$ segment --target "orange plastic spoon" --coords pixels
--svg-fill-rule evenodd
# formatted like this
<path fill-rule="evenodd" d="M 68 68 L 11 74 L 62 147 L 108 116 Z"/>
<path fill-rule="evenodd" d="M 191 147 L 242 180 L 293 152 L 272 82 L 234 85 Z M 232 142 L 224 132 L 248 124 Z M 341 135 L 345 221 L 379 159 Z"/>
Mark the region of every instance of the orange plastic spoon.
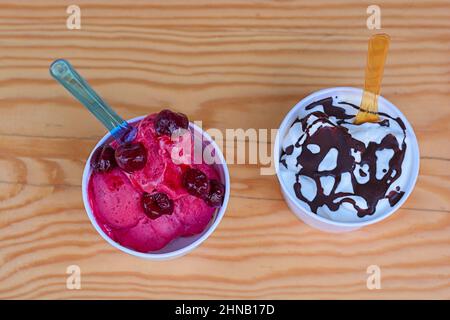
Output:
<path fill-rule="evenodd" d="M 365 82 L 364 91 L 360 107 L 360 109 L 355 118 L 355 123 L 359 124 L 367 122 L 379 122 L 378 109 L 378 96 L 380 93 L 381 83 L 383 75 L 384 67 L 390 41 L 390 37 L 386 34 L 376 34 L 369 38 L 367 63 L 365 73 Z"/>

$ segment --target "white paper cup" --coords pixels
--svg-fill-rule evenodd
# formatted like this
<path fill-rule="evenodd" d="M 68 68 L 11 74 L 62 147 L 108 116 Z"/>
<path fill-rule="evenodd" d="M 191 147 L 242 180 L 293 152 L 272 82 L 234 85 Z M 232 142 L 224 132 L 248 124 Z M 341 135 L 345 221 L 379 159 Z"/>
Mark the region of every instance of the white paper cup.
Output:
<path fill-rule="evenodd" d="M 420 157 L 417 139 L 411 126 L 404 115 L 394 105 L 384 98 L 380 96 L 378 102 L 379 112 L 384 112 L 395 117 L 400 117 L 406 127 L 406 133 L 409 140 L 407 147 L 412 149 L 412 163 L 410 168 L 410 172 L 404 172 L 401 174 L 409 174 L 408 180 L 403 190 L 405 193 L 397 203 L 381 214 L 376 215 L 373 219 L 370 218 L 364 221 L 350 222 L 343 222 L 331 220 L 320 216 L 311 211 L 307 204 L 300 201 L 291 191 L 292 187 L 281 178 L 279 161 L 281 153 L 282 142 L 289 128 L 300 113 L 305 107 L 314 102 L 329 97 L 339 96 L 344 101 L 350 102 L 359 105 L 361 100 L 363 89 L 348 87 L 336 87 L 321 90 L 313 93 L 303 99 L 293 107 L 285 117 L 281 124 L 275 140 L 274 149 L 274 157 L 276 173 L 281 186 L 281 190 L 286 202 L 295 215 L 309 225 L 320 230 L 330 232 L 345 232 L 355 230 L 382 220 L 388 217 L 401 207 L 413 190 L 418 176 Z"/>
<path fill-rule="evenodd" d="M 84 205 L 88 216 L 92 224 L 99 234 L 110 244 L 114 247 L 126 253 L 142 258 L 152 260 L 163 260 L 172 259 L 187 254 L 196 248 L 210 236 L 216 228 L 222 219 L 226 210 L 229 199 L 230 191 L 230 180 L 228 168 L 222 153 L 220 149 L 211 137 L 205 132 L 193 123 L 190 123 L 190 127 L 194 134 L 202 136 L 204 143 L 203 147 L 211 143 L 215 151 L 215 155 L 218 160 L 215 165 L 217 171 L 222 182 L 225 186 L 225 195 L 223 204 L 215 213 L 209 224 L 202 233 L 196 235 L 185 237 L 179 237 L 171 242 L 163 248 L 157 251 L 153 251 L 148 253 L 144 253 L 125 247 L 111 239 L 99 226 L 89 202 L 88 195 L 88 185 L 92 170 L 90 164 L 92 155 L 97 148 L 107 141 L 112 139 L 110 133 L 107 133 L 97 144 L 91 153 L 86 163 L 83 174 L 82 183 L 82 193 Z M 134 123 L 146 118 L 143 116 L 129 120 L 129 123 Z"/>

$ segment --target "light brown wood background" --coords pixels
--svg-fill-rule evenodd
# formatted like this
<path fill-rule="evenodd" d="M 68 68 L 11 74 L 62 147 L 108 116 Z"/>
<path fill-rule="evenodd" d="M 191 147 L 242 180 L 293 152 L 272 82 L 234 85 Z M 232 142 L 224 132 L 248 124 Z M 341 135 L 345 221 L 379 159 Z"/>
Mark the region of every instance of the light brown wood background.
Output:
<path fill-rule="evenodd" d="M 204 128 L 277 128 L 283 117 L 294 104 L 312 91 L 331 86 L 362 86 L 367 42 L 371 32 L 366 27 L 366 7 L 374 1 L 211 1 L 86 1 L 8 1 L 0 0 L 0 298 L 250 298 L 450 298 L 450 91 L 450 1 L 376 1 L 382 11 L 382 31 L 391 34 L 392 40 L 381 93 L 400 108 L 412 123 L 419 140 L 421 155 L 421 171 L 415 190 L 402 209 L 386 221 L 352 233 L 337 235 L 319 232 L 305 225 L 290 212 L 282 199 L 275 176 L 261 176 L 257 165 L 231 165 L 232 195 L 225 217 L 213 235 L 193 253 L 174 261 L 149 262 L 121 253 L 105 242 L 92 227 L 83 208 L 80 184 L 85 159 L 104 131 L 100 124 L 48 75 L 48 66 L 56 58 L 68 58 L 111 105 L 127 118 L 155 112 L 167 106 L 187 113 L 192 120 L 203 120 Z M 77 3 L 82 9 L 82 30 L 66 30 L 66 6 Z M 82 290 L 66 290 L 66 267 L 79 264 L 82 272 Z M 366 289 L 366 267 L 379 264 L 382 272 L 382 290 Z"/>

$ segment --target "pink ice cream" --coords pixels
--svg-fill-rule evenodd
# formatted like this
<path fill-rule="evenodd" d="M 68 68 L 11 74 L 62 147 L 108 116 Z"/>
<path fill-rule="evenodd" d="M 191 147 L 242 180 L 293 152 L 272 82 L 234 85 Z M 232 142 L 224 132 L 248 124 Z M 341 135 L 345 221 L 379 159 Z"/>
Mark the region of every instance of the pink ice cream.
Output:
<path fill-rule="evenodd" d="M 126 247 L 142 252 L 156 251 L 162 248 L 177 237 L 194 235 L 202 232 L 210 222 L 218 206 L 213 206 L 202 196 L 194 195 L 188 191 L 183 182 L 183 176 L 187 170 L 195 168 L 204 173 L 208 179 L 220 181 L 219 176 L 212 165 L 204 164 L 177 164 L 172 161 L 171 153 L 172 149 L 179 146 L 180 141 L 172 141 L 170 136 L 158 134 L 155 129 L 156 114 L 148 116 L 136 125 L 138 130 L 133 143 L 140 143 L 145 147 L 147 159 L 144 168 L 129 173 L 116 165 L 102 171 L 94 170 L 89 183 L 89 195 L 90 203 L 97 221 L 106 234 L 115 241 Z M 145 193 L 152 194 L 159 192 L 166 194 L 173 204 L 173 211 L 169 214 L 164 214 L 156 218 L 151 218 L 146 212 L 142 203 L 142 198 Z M 182 139 L 193 139 L 193 135 L 189 132 Z M 111 144 L 111 148 L 118 149 L 116 144 Z M 115 162 L 113 157 L 110 162 Z"/>

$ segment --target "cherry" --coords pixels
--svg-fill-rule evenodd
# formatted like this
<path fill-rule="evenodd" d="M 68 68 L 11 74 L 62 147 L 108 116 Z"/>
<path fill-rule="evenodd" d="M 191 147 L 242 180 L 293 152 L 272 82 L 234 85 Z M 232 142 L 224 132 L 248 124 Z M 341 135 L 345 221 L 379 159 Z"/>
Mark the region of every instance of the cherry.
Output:
<path fill-rule="evenodd" d="M 212 179 L 209 183 L 210 184 L 210 188 L 208 196 L 205 200 L 208 205 L 212 207 L 219 207 L 222 205 L 224 198 L 225 193 L 225 189 L 224 185 L 220 182 L 216 180 Z"/>
<path fill-rule="evenodd" d="M 145 166 L 147 159 L 147 151 L 142 143 L 126 143 L 119 146 L 115 151 L 115 158 L 117 163 L 120 168 L 128 172 L 136 171 L 141 169 Z"/>
<path fill-rule="evenodd" d="M 156 117 L 154 125 L 156 133 L 160 136 L 165 135 L 171 136 L 174 131 L 181 128 L 184 129 L 188 129 L 189 123 L 188 119 L 186 115 L 182 113 L 176 113 L 166 109 L 158 113 Z"/>
<path fill-rule="evenodd" d="M 151 193 L 153 194 L 144 193 L 142 197 L 142 204 L 145 214 L 151 219 L 155 219 L 165 214 L 170 216 L 173 212 L 174 206 L 173 200 L 169 198 L 167 194 L 162 192 Z"/>
<path fill-rule="evenodd" d="M 115 151 L 111 146 L 105 144 L 97 148 L 94 153 L 91 160 L 91 165 L 92 169 L 96 172 L 106 172 L 110 170 L 115 167 L 116 167 L 117 163 L 116 163 L 114 155 Z"/>
<path fill-rule="evenodd" d="M 205 199 L 208 195 L 209 189 L 209 181 L 206 175 L 202 171 L 195 169 L 190 168 L 185 171 L 183 178 L 183 185 L 189 194 Z"/>

